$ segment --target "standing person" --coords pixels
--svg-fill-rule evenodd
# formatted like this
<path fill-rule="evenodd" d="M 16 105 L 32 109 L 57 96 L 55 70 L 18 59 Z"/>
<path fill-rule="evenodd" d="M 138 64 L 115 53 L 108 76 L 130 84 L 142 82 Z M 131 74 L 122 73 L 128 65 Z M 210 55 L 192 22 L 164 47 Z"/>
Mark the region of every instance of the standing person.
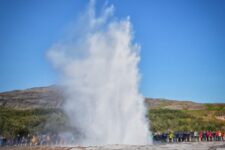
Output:
<path fill-rule="evenodd" d="M 220 142 L 222 139 L 222 135 L 220 130 L 218 134 L 219 140 Z"/>
<path fill-rule="evenodd" d="M 31 142 L 32 137 L 31 134 L 28 134 L 27 139 L 27 145 L 31 146 L 32 143 Z"/>
<path fill-rule="evenodd" d="M 32 145 L 37 145 L 37 139 L 36 135 L 33 135 L 31 141 Z"/>
<path fill-rule="evenodd" d="M 216 131 L 216 141 L 219 141 L 219 131 Z"/>
<path fill-rule="evenodd" d="M 183 132 L 179 132 L 179 141 L 182 142 L 183 142 Z"/>
<path fill-rule="evenodd" d="M 206 131 L 205 135 L 206 133 L 206 141 L 209 141 L 209 131 Z"/>
<path fill-rule="evenodd" d="M 20 143 L 20 135 L 18 133 L 15 139 L 15 145 L 19 145 Z"/>
<path fill-rule="evenodd" d="M 25 145 L 25 140 L 26 142 L 25 137 L 26 136 L 22 136 L 21 141 L 21 145 Z"/>
<path fill-rule="evenodd" d="M 165 142 L 166 144 L 168 135 L 167 133 L 162 133 L 162 138 L 164 143 Z"/>
<path fill-rule="evenodd" d="M 202 141 L 203 139 L 203 132 L 200 132 L 199 135 L 199 141 Z"/>
<path fill-rule="evenodd" d="M 173 132 L 170 132 L 169 135 L 169 142 L 173 142 L 174 135 Z"/>
<path fill-rule="evenodd" d="M 194 140 L 194 132 L 192 130 L 190 133 L 190 142 L 193 142 Z"/>
<path fill-rule="evenodd" d="M 216 141 L 216 132 L 214 130 L 213 135 L 213 141 Z"/>
<path fill-rule="evenodd" d="M 3 146 L 3 136 L 0 135 L 0 147 Z"/>
<path fill-rule="evenodd" d="M 207 132 L 205 132 L 207 131 L 203 132 L 203 140 L 206 141 L 207 141 Z"/>
<path fill-rule="evenodd" d="M 209 131 L 208 135 L 209 133 L 209 139 L 211 142 L 213 138 L 213 134 L 212 131 Z"/>
<path fill-rule="evenodd" d="M 189 142 L 190 142 L 191 137 L 191 133 L 190 132 L 186 132 L 186 141 Z"/>
<path fill-rule="evenodd" d="M 194 134 L 194 140 L 195 142 L 199 141 L 199 136 L 197 131 L 195 131 Z"/>
<path fill-rule="evenodd" d="M 60 139 L 60 144 L 61 146 L 65 144 L 65 140 L 63 136 L 61 136 Z"/>
<path fill-rule="evenodd" d="M 186 133 L 184 132 L 182 132 L 182 142 L 185 142 L 186 138 Z"/>
<path fill-rule="evenodd" d="M 179 132 L 175 132 L 174 135 L 174 140 L 172 141 L 177 142 L 178 142 L 179 136 Z"/>
<path fill-rule="evenodd" d="M 225 135 L 224 131 L 223 130 L 221 134 L 222 138 L 222 141 L 224 141 Z"/>
<path fill-rule="evenodd" d="M 51 143 L 51 138 L 49 133 L 46 137 L 46 143 L 49 147 Z"/>

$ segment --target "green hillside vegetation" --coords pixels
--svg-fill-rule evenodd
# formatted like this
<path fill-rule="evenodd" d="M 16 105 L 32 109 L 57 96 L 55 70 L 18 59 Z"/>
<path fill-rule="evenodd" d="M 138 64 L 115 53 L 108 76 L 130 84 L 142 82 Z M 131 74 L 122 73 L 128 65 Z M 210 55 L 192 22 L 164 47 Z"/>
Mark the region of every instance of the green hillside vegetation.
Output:
<path fill-rule="evenodd" d="M 161 99 L 147 99 L 146 101 L 150 108 L 148 112 L 148 117 L 151 121 L 151 127 L 150 127 L 153 132 L 166 132 L 170 130 L 171 131 L 204 131 L 209 130 L 213 131 L 220 130 L 225 130 L 225 104 L 204 104 L 196 103 L 189 101 L 180 101 Z"/>
<path fill-rule="evenodd" d="M 147 117 L 148 117 L 151 123 L 150 129 L 154 132 L 158 132 L 177 131 L 200 131 L 213 130 L 211 131 L 220 130 L 225 130 L 225 121 L 217 118 L 217 116 L 225 116 L 225 104 L 205 104 L 203 109 L 198 110 L 182 109 L 169 109 L 161 107 L 153 107 L 149 109 Z M 12 137 L 18 134 L 24 135 L 29 133 L 33 134 L 38 133 L 60 132 L 71 131 L 76 131 L 69 124 L 68 119 L 64 112 L 60 109 L 33 109 L 19 110 L 12 108 L 8 108 L 0 107 L 0 134 L 6 137 Z"/>
<path fill-rule="evenodd" d="M 24 135 L 28 134 L 29 133 L 35 134 L 36 133 L 44 133 L 66 131 L 72 128 L 68 125 L 68 119 L 61 109 L 38 109 L 22 110 L 18 110 L 0 107 L 0 134 L 5 136 L 6 137 L 13 137 L 17 135 L 17 134 Z"/>
<path fill-rule="evenodd" d="M 151 122 L 151 129 L 154 133 L 155 132 L 180 131 L 205 131 L 209 130 L 213 131 L 220 130 L 225 130 L 225 122 L 221 120 L 218 120 L 215 115 L 218 112 L 209 112 L 205 110 L 181 110 L 161 109 L 151 109 L 150 111 L 149 109 L 148 117 L 150 118 Z"/>

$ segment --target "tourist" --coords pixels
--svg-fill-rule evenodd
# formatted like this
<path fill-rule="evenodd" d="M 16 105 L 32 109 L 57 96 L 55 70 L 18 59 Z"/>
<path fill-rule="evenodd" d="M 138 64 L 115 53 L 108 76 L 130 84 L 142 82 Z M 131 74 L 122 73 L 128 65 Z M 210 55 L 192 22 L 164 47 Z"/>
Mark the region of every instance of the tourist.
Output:
<path fill-rule="evenodd" d="M 225 134 L 223 130 L 221 134 L 222 140 L 223 141 L 225 141 Z"/>
<path fill-rule="evenodd" d="M 169 135 L 169 142 L 173 142 L 174 135 L 173 132 L 170 132 Z"/>
<path fill-rule="evenodd" d="M 197 131 L 194 131 L 194 140 L 195 142 L 199 141 L 199 136 Z"/>
<path fill-rule="evenodd" d="M 0 146 L 4 145 L 3 144 L 3 136 L 0 135 Z"/>
<path fill-rule="evenodd" d="M 203 132 L 200 132 L 199 135 L 199 141 L 202 141 L 203 139 Z"/>
<path fill-rule="evenodd" d="M 219 138 L 219 141 L 223 140 L 222 139 L 222 135 L 220 130 L 218 134 Z"/>

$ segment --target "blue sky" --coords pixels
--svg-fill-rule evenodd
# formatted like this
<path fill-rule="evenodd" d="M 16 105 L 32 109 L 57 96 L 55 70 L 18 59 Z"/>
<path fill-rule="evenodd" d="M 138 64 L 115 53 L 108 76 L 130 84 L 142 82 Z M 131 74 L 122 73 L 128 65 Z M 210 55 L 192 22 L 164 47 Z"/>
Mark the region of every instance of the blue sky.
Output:
<path fill-rule="evenodd" d="M 129 15 L 135 32 L 135 41 L 142 46 L 141 55 L 140 70 L 142 77 L 140 88 L 141 93 L 147 97 L 155 97 L 184 100 L 192 100 L 198 102 L 225 102 L 225 0 L 141 0 L 137 1 L 127 0 L 108 0 L 108 3 L 114 4 L 115 8 L 115 16 L 118 18 L 124 18 Z M 46 57 L 46 52 L 51 45 L 63 36 L 68 26 L 81 14 L 89 0 L 0 0 L 0 91 L 4 91 L 16 89 L 22 89 L 39 86 L 45 86 L 53 84 L 57 82 L 57 73 L 53 70 Z M 98 10 L 106 1 L 100 0 L 96 2 Z"/>

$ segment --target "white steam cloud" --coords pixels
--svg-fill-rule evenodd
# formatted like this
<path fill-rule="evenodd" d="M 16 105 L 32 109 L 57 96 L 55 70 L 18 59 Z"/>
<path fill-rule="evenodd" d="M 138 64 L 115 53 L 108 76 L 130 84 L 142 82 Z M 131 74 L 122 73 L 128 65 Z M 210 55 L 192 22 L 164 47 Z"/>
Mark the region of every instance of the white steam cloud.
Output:
<path fill-rule="evenodd" d="M 119 144 L 146 144 L 150 142 L 150 136 L 148 124 L 145 116 L 146 112 L 144 105 L 144 99 L 140 94 L 138 90 L 139 79 L 140 77 L 138 68 L 138 64 L 140 59 L 139 52 L 140 47 L 132 42 L 132 30 L 129 18 L 120 20 L 113 18 L 113 6 L 105 6 L 97 17 L 95 10 L 94 2 L 91 1 L 87 10 L 80 19 L 77 26 L 72 29 L 71 34 L 67 39 L 62 42 L 57 43 L 48 51 L 48 55 L 54 66 L 59 70 L 63 77 L 63 86 L 65 87 L 66 101 L 64 108 L 72 123 L 81 134 L 79 138 L 79 144 L 88 145 Z"/>

